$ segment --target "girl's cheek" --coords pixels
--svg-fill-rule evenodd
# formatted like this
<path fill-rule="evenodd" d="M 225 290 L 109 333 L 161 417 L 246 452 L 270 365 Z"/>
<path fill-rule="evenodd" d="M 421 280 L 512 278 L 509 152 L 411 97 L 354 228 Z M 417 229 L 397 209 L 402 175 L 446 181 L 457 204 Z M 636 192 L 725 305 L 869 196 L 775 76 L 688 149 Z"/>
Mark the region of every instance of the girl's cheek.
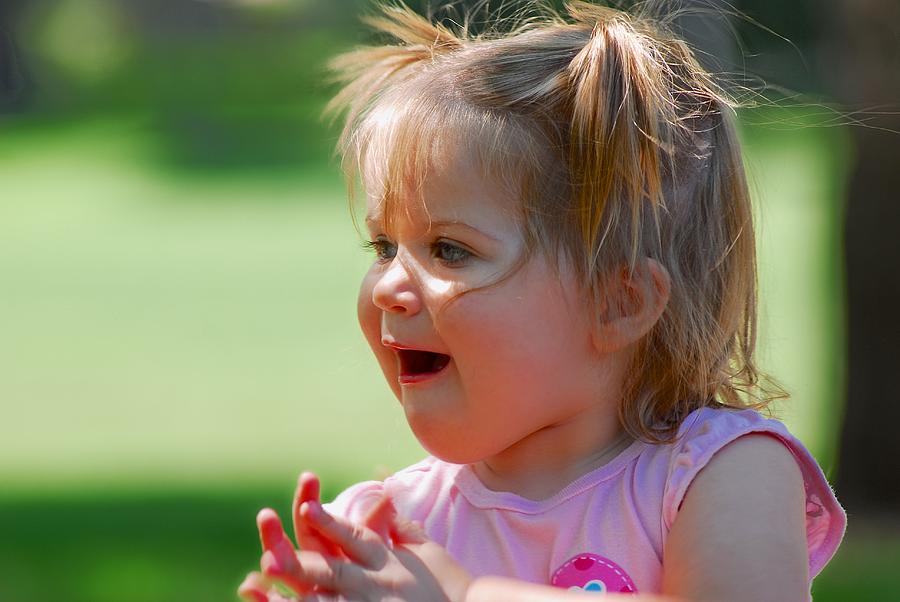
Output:
<path fill-rule="evenodd" d="M 381 368 L 387 382 L 396 396 L 400 398 L 400 390 L 397 378 L 395 360 L 393 354 L 381 344 L 381 310 L 373 303 L 372 296 L 374 286 L 378 279 L 370 272 L 364 278 L 361 284 L 358 296 L 357 305 L 358 320 L 362 331 L 373 353 Z"/>
<path fill-rule="evenodd" d="M 454 297 L 448 302 L 441 304 L 439 310 L 434 313 L 435 328 L 445 342 L 453 347 L 461 346 L 465 349 L 478 349 L 485 345 L 492 348 L 497 342 L 494 338 L 498 330 L 498 324 L 504 321 L 503 314 L 505 307 L 494 308 L 494 300 L 488 292 L 476 290 Z"/>
<path fill-rule="evenodd" d="M 380 344 L 381 337 L 380 328 L 380 310 L 374 303 L 372 299 L 372 295 L 376 279 L 374 275 L 370 271 L 364 278 L 360 287 L 357 302 L 357 315 L 360 326 L 365 337 L 374 352 Z"/>

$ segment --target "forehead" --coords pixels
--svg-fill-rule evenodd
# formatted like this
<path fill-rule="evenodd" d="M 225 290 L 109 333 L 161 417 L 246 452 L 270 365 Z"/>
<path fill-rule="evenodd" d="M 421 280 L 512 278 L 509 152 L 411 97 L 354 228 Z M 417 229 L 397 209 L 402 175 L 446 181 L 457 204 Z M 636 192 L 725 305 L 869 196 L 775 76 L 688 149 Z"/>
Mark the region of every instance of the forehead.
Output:
<path fill-rule="evenodd" d="M 491 236 L 502 237 L 519 228 L 521 220 L 521 208 L 515 195 L 501 182 L 489 174 L 464 145 L 445 148 L 441 153 L 436 153 L 418 178 L 407 177 L 399 189 L 391 187 L 389 178 L 363 177 L 366 190 L 366 220 L 368 224 L 391 230 L 407 228 L 427 230 L 433 227 L 460 224 L 472 226 Z"/>
<path fill-rule="evenodd" d="M 434 81 L 407 84 L 381 100 L 359 124 L 351 153 L 355 170 L 361 177 L 367 196 L 369 214 L 383 222 L 390 223 L 402 215 L 432 216 L 435 220 L 471 219 L 471 213 L 477 211 L 494 212 L 506 222 L 516 222 L 524 212 L 522 200 L 526 188 L 541 164 L 547 164 L 535 149 L 540 148 L 529 127 L 515 117 L 476 106 L 452 92 L 452 85 L 438 87 Z"/>

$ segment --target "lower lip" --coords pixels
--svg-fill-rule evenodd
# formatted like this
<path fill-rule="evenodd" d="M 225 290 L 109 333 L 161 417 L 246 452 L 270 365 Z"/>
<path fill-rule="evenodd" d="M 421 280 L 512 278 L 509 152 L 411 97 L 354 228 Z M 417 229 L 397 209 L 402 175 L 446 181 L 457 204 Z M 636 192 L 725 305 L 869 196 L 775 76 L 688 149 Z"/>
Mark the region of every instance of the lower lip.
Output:
<path fill-rule="evenodd" d="M 431 382 L 443 375 L 448 369 L 450 363 L 449 363 L 439 370 L 435 372 L 412 374 L 400 374 L 398 377 L 398 381 L 401 386 L 405 386 L 416 385 Z"/>

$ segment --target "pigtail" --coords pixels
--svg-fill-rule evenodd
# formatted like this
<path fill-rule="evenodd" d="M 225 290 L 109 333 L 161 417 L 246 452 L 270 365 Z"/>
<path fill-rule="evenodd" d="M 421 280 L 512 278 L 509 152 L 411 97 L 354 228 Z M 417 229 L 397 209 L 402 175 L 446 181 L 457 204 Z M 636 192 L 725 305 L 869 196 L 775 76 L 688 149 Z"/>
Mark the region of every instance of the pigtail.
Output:
<path fill-rule="evenodd" d="M 640 257 L 654 258 L 667 268 L 672 279 L 672 291 L 667 310 L 636 352 L 619 417 L 633 435 L 655 442 L 671 440 L 682 418 L 695 408 L 709 405 L 762 408 L 772 399 L 785 396 L 777 384 L 762 375 L 753 361 L 756 333 L 756 277 L 753 221 L 737 136 L 729 112 L 736 105 L 697 63 L 687 45 L 663 31 L 661 23 L 575 0 L 566 7 L 576 26 L 591 27 L 590 37 L 568 66 L 571 129 L 568 159 L 583 248 L 590 252 L 585 268 L 599 301 L 606 271 L 627 261 L 633 271 Z"/>
<path fill-rule="evenodd" d="M 593 251 L 587 273 L 594 273 L 602 246 L 609 229 L 617 226 L 620 219 L 628 219 L 631 232 L 639 232 L 643 213 L 648 209 L 655 213 L 662 203 L 662 181 L 660 176 L 663 151 L 671 145 L 669 132 L 662 125 L 674 122 L 672 111 L 673 103 L 662 76 L 666 68 L 650 41 L 633 26 L 624 13 L 580 2 L 574 2 L 568 6 L 569 13 L 577 22 L 593 26 L 588 42 L 570 63 L 568 70 L 571 99 L 570 161 L 577 207 L 581 215 L 583 245 Z M 631 266 L 637 258 L 640 241 L 635 237 L 631 251 Z"/>

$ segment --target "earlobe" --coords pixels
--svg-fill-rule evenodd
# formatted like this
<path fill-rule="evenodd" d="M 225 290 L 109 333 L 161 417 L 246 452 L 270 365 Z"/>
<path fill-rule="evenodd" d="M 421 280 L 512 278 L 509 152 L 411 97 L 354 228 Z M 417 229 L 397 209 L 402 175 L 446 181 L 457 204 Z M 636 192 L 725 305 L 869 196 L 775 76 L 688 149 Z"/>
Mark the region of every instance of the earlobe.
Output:
<path fill-rule="evenodd" d="M 634 270 L 625 269 L 615 278 L 610 280 L 608 291 L 594 321 L 593 343 L 598 352 L 603 353 L 615 352 L 636 342 L 646 335 L 660 319 L 669 301 L 671 290 L 671 279 L 667 270 L 657 260 L 646 258 L 637 263 Z"/>

